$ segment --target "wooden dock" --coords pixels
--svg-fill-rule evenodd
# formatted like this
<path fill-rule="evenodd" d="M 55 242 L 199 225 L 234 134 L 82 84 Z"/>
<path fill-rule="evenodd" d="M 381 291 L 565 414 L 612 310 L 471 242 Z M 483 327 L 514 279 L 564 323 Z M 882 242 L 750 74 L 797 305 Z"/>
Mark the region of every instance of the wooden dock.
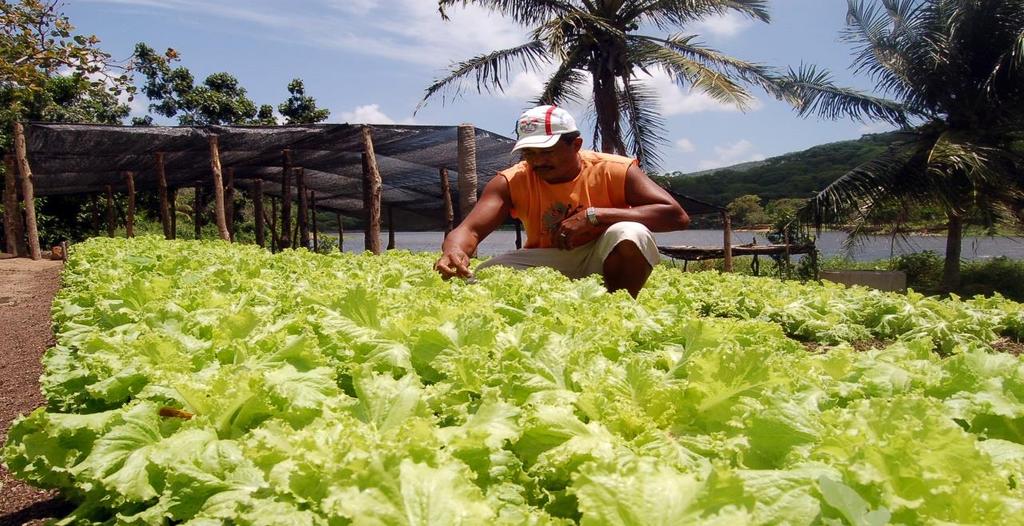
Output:
<path fill-rule="evenodd" d="M 756 255 L 761 256 L 782 256 L 806 254 L 812 253 L 816 247 L 812 244 L 769 244 L 765 245 L 749 244 L 733 245 L 730 252 L 734 256 Z M 680 245 L 678 246 L 658 246 L 659 252 L 671 258 L 689 261 L 699 261 L 711 259 L 722 259 L 726 256 L 724 246 L 694 246 Z"/>

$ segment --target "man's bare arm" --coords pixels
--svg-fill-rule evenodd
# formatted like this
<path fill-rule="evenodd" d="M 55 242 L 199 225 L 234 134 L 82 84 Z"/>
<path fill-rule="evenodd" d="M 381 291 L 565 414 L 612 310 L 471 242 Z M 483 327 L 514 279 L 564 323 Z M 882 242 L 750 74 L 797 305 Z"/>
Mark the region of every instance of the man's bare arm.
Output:
<path fill-rule="evenodd" d="M 589 226 L 583 212 L 578 213 L 562 222 L 561 229 L 571 241 L 560 248 L 572 248 L 582 243 L 574 240 L 581 239 L 583 243 L 597 236 L 592 233 L 617 222 L 628 221 L 641 223 L 654 232 L 674 231 L 687 228 L 690 222 L 688 214 L 670 194 L 651 180 L 638 166 L 634 165 L 627 170 L 625 185 L 625 196 L 627 204 L 632 208 L 596 208 L 597 227 Z"/>
<path fill-rule="evenodd" d="M 435 265 L 435 269 L 446 279 L 456 276 L 465 277 L 470 276 L 469 266 L 469 256 L 475 252 L 479 243 L 498 227 L 508 216 L 511 204 L 511 196 L 508 183 L 504 176 L 497 175 L 488 184 L 471 212 L 456 229 L 449 233 L 442 246 L 442 255 Z"/>

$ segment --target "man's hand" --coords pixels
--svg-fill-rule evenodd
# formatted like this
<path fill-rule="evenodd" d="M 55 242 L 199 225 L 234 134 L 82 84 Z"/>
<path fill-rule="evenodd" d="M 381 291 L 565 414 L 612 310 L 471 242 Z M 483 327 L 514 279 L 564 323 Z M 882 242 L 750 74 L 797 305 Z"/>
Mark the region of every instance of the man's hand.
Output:
<path fill-rule="evenodd" d="M 575 213 L 562 221 L 554 234 L 554 244 L 558 249 L 569 250 L 584 245 L 598 238 L 607 227 L 602 225 L 591 225 L 586 216 L 585 209 Z"/>
<path fill-rule="evenodd" d="M 464 251 L 458 248 L 453 248 L 444 252 L 439 260 L 435 264 L 434 269 L 442 275 L 443 279 L 447 280 L 453 277 L 457 277 L 468 278 L 472 276 L 469 266 L 470 258 Z"/>

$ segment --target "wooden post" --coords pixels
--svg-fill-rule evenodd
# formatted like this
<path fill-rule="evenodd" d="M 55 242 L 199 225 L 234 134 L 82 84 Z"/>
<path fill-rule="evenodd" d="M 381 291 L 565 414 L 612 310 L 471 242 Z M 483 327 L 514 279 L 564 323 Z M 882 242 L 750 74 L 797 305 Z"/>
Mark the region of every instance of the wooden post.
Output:
<path fill-rule="evenodd" d="M 253 204 L 256 243 L 261 247 L 265 247 L 265 233 L 262 184 L 262 179 L 257 178 L 253 182 L 251 189 L 251 197 Z"/>
<path fill-rule="evenodd" d="M 460 196 L 460 201 L 459 205 L 461 218 L 465 219 L 474 206 L 477 200 L 477 167 L 475 135 L 475 127 L 471 124 L 461 124 L 458 128 L 458 162 L 459 166 L 458 183 L 458 188 Z"/>
<path fill-rule="evenodd" d="M 234 167 L 228 167 L 225 171 L 225 185 L 224 190 L 225 212 L 225 218 L 230 240 L 234 242 Z"/>
<path fill-rule="evenodd" d="M 215 210 L 215 218 L 220 238 L 226 241 L 230 241 L 230 236 L 226 222 L 223 180 L 218 145 L 218 137 L 214 135 L 209 138 L 210 159 L 214 190 Z"/>
<path fill-rule="evenodd" d="M 114 208 L 113 190 L 111 186 L 107 184 L 106 188 L 107 230 L 108 237 L 114 237 L 116 228 L 116 214 Z"/>
<path fill-rule="evenodd" d="M 309 201 L 311 216 L 313 244 L 313 251 L 318 253 L 318 227 L 316 213 L 316 209 L 315 192 L 311 190 L 309 193 Z"/>
<path fill-rule="evenodd" d="M 127 210 L 125 220 L 126 238 L 134 238 L 135 195 L 134 172 L 127 171 L 122 173 L 127 186 L 128 199 Z"/>
<path fill-rule="evenodd" d="M 18 201 L 15 160 L 15 155 L 7 154 L 4 159 L 5 165 L 5 183 L 3 196 L 4 208 L 4 222 L 6 245 L 7 252 L 16 256 L 23 256 L 28 252 L 24 242 L 24 225 L 20 206 Z"/>
<path fill-rule="evenodd" d="M 391 250 L 395 248 L 395 229 L 393 217 L 393 206 L 389 205 L 387 209 L 388 221 L 388 242 L 387 249 Z"/>
<path fill-rule="evenodd" d="M 364 208 L 366 216 L 365 248 L 375 254 L 380 254 L 381 178 L 374 153 L 371 133 L 369 127 L 364 125 L 362 129 L 362 140 L 364 149 L 363 156 L 363 170 Z"/>
<path fill-rule="evenodd" d="M 522 224 L 519 220 L 515 220 L 515 230 L 516 236 L 515 245 L 517 250 L 522 248 Z"/>
<path fill-rule="evenodd" d="M 91 227 L 93 236 L 100 236 L 100 215 L 97 194 L 93 193 L 89 197 L 90 205 L 90 211 Z"/>
<path fill-rule="evenodd" d="M 278 249 L 282 250 L 290 248 L 291 244 L 290 232 L 291 228 L 291 187 L 290 182 L 292 166 L 292 158 L 290 149 L 283 149 L 282 155 L 281 224 L 278 239 Z"/>
<path fill-rule="evenodd" d="M 788 230 L 789 225 L 788 224 L 783 227 L 784 240 L 783 238 L 784 246 L 784 269 L 785 277 L 789 277 L 790 261 L 791 256 L 790 251 L 790 240 Z"/>
<path fill-rule="evenodd" d="M 308 220 L 308 195 L 305 188 L 304 173 L 304 168 L 298 167 L 294 169 L 298 202 L 297 225 L 299 236 L 299 245 L 304 248 L 309 249 L 310 245 L 310 234 Z"/>
<path fill-rule="evenodd" d="M 160 206 L 159 213 L 165 239 L 170 240 L 174 238 L 172 231 L 172 222 L 170 212 L 168 194 L 168 189 L 165 170 L 164 157 L 164 152 L 156 152 L 155 158 Z"/>
<path fill-rule="evenodd" d="M 339 247 L 339 252 L 344 252 L 344 224 L 342 214 L 337 212 L 338 233 L 339 241 L 338 239 Z"/>
<path fill-rule="evenodd" d="M 202 217 L 202 212 L 205 207 L 205 199 L 203 185 L 198 185 L 195 187 L 193 211 L 194 229 L 195 239 L 201 239 Z"/>
<path fill-rule="evenodd" d="M 177 189 L 173 189 L 169 191 L 170 219 L 170 226 L 171 239 L 176 239 L 176 232 L 177 210 L 176 203 L 177 193 Z"/>
<path fill-rule="evenodd" d="M 454 213 L 449 179 L 447 169 L 442 167 L 439 171 L 440 173 L 441 187 L 445 224 L 445 239 L 454 227 Z"/>
<path fill-rule="evenodd" d="M 271 219 L 270 224 L 271 230 L 272 252 L 281 251 L 281 243 L 278 231 L 278 223 L 277 200 L 272 198 L 271 199 Z"/>
<path fill-rule="evenodd" d="M 732 237 L 731 226 L 731 218 L 727 212 L 723 211 L 722 213 L 723 227 L 724 261 L 724 272 L 733 272 L 732 248 L 731 235 Z"/>
<path fill-rule="evenodd" d="M 41 255 L 34 201 L 34 189 L 31 170 L 27 157 L 27 150 L 23 127 L 19 121 L 14 124 L 15 134 L 15 154 L 21 177 L 22 189 L 22 196 L 24 204 L 25 223 L 30 259 L 37 260 L 41 259 Z"/>

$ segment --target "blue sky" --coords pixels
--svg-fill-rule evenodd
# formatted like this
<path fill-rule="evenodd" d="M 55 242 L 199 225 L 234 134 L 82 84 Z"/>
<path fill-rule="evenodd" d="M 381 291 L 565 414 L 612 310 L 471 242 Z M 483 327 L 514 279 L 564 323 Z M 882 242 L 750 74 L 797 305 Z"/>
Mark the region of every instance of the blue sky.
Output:
<path fill-rule="evenodd" d="M 528 30 L 478 8 L 452 8 L 449 22 L 441 21 L 434 0 L 217 0 L 69 0 L 64 9 L 80 33 L 98 35 L 102 48 L 120 59 L 129 57 L 136 42 L 145 42 L 159 51 L 174 47 L 198 81 L 219 70 L 234 74 L 256 104 L 278 104 L 287 98 L 287 85 L 292 78 L 303 78 L 308 93 L 332 113 L 329 122 L 452 124 L 466 123 L 514 137 L 514 121 L 540 87 L 544 72 L 515 72 L 506 92 L 477 94 L 471 85 L 457 101 L 433 99 L 414 116 L 414 111 L 430 81 L 444 74 L 449 64 L 484 52 L 525 43 Z M 712 102 L 706 95 L 673 85 L 665 75 L 657 72 L 646 80 L 661 96 L 660 110 L 667 120 L 667 144 L 663 150 L 663 171 L 692 171 L 763 158 L 888 129 L 880 124 L 797 117 L 789 106 L 751 88 L 756 101 L 744 112 Z M 699 34 L 703 43 L 739 58 L 780 67 L 810 63 L 829 68 L 840 84 L 870 90 L 870 79 L 854 77 L 849 70 L 852 46 L 840 40 L 847 4 L 845 0 L 771 0 L 772 23 L 766 24 L 734 16 L 718 17 L 681 29 L 683 33 Z M 132 104 L 135 115 L 145 114 L 147 102 L 142 95 Z M 582 108 L 569 108 L 586 127 Z"/>

